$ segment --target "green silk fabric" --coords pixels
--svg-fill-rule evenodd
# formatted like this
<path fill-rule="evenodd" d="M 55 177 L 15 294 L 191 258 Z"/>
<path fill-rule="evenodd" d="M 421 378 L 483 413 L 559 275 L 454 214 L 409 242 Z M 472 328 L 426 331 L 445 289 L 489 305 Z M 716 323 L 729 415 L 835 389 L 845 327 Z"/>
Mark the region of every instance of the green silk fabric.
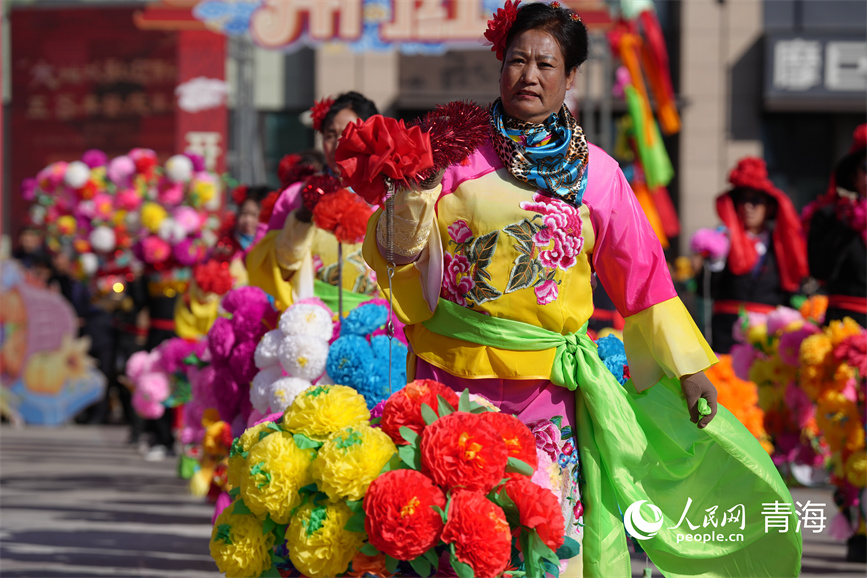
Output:
<path fill-rule="evenodd" d="M 639 394 L 629 381 L 622 387 L 599 359 L 596 346 L 586 334 L 586 324 L 580 333 L 562 335 L 518 321 L 489 317 L 440 298 L 434 317 L 422 324 L 431 332 L 486 346 L 523 351 L 557 349 L 550 381 L 576 392 L 576 419 L 582 471 L 585 484 L 582 494 L 584 508 L 583 569 L 587 577 L 611 578 L 632 576 L 623 516 L 631 504 L 644 500 L 660 509 L 663 521 L 656 534 L 638 542 L 665 577 L 786 577 L 799 575 L 802 545 L 793 499 L 770 458 L 752 434 L 726 408 L 719 406 L 717 415 L 704 430 L 691 423 L 678 379 L 666 378 Z M 776 511 L 789 512 L 772 518 L 777 526 L 766 531 L 766 504 L 777 503 Z M 724 535 L 725 541 L 687 541 L 686 535 Z M 636 510 L 646 524 L 656 521 L 648 503 Z M 729 509 L 742 514 L 741 519 L 721 524 Z M 787 522 L 788 531 L 780 532 L 781 521 Z M 742 540 L 728 541 L 735 533 L 743 536 Z M 691 498 L 685 520 L 681 519 Z"/>
<path fill-rule="evenodd" d="M 314 282 L 314 295 L 322 300 L 334 313 L 338 313 L 339 303 L 339 288 L 335 286 L 317 279 Z M 373 299 L 377 296 L 356 293 L 348 290 L 343 290 L 343 308 L 344 312 L 348 312 L 362 303 Z"/>

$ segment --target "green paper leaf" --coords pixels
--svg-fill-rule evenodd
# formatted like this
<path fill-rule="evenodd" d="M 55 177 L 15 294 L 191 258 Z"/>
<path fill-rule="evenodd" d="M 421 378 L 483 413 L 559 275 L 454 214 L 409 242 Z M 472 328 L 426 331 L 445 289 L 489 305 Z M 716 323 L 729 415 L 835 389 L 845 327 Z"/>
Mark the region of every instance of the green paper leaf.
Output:
<path fill-rule="evenodd" d="M 435 422 L 438 418 L 436 413 L 427 403 L 423 403 L 421 407 L 421 414 L 427 426 Z"/>
<path fill-rule="evenodd" d="M 293 434 L 293 438 L 298 448 L 303 450 L 306 449 L 317 449 L 323 445 L 322 443 L 314 440 L 303 434 L 297 433 Z"/>
<path fill-rule="evenodd" d="M 398 447 L 398 453 L 403 463 L 405 463 L 410 469 L 421 470 L 421 461 L 420 452 L 417 447 L 410 445 Z"/>
<path fill-rule="evenodd" d="M 285 541 L 285 535 L 288 528 L 288 524 L 276 524 L 276 522 L 272 532 L 275 537 L 277 545 Z"/>
<path fill-rule="evenodd" d="M 454 413 L 455 409 L 441 396 L 437 394 L 438 406 L 438 413 L 440 417 L 442 417 Z"/>
<path fill-rule="evenodd" d="M 441 517 L 444 525 L 447 521 L 447 516 L 445 510 L 438 506 L 434 505 L 430 507 L 437 512 Z"/>
<path fill-rule="evenodd" d="M 360 550 L 364 555 L 371 556 L 375 556 L 380 553 L 378 549 L 374 546 L 368 542 L 368 543 L 363 544 Z"/>
<path fill-rule="evenodd" d="M 454 551 L 454 544 L 451 545 L 450 562 L 458 577 L 459 578 L 475 578 L 474 571 L 471 566 L 458 560 Z"/>
<path fill-rule="evenodd" d="M 387 472 L 395 470 L 401 469 L 402 462 L 399 453 L 394 453 L 389 460 L 383 467 L 380 472 L 380 475 Z"/>
<path fill-rule="evenodd" d="M 580 553 L 581 545 L 574 539 L 567 536 L 564 539 L 564 544 L 557 550 L 556 555 L 559 560 L 567 560 L 579 555 Z"/>
<path fill-rule="evenodd" d="M 263 534 L 266 534 L 272 531 L 277 524 L 271 518 L 269 513 L 265 519 L 263 523 Z"/>
<path fill-rule="evenodd" d="M 232 514 L 235 515 L 240 515 L 251 514 L 251 512 L 242 499 L 238 499 L 233 503 L 233 507 Z"/>
<path fill-rule="evenodd" d="M 347 507 L 354 513 L 363 512 L 363 500 L 356 500 L 352 501 L 348 500 L 346 502 Z"/>
<path fill-rule="evenodd" d="M 523 461 L 513 457 L 509 457 L 505 471 L 508 473 L 517 473 L 529 476 L 533 476 L 533 469 L 530 465 Z"/>
<path fill-rule="evenodd" d="M 419 434 L 409 428 L 405 426 L 401 426 L 399 430 L 401 437 L 405 440 L 410 444 L 415 444 L 419 437 Z"/>
<path fill-rule="evenodd" d="M 458 410 L 462 412 L 471 412 L 472 408 L 468 389 L 464 389 L 460 396 Z"/>
<path fill-rule="evenodd" d="M 261 574 L 260 574 L 259 578 L 281 578 L 281 575 L 279 571 L 276 566 L 272 562 L 272 565 Z"/>
<path fill-rule="evenodd" d="M 409 561 L 410 565 L 417 574 L 423 578 L 425 578 L 430 575 L 432 569 L 429 561 L 422 555 L 414 559 Z"/>
<path fill-rule="evenodd" d="M 435 547 L 432 548 L 425 552 L 423 555 L 430 563 L 433 569 L 437 568 L 439 564 L 439 556 L 436 551 Z"/>
<path fill-rule="evenodd" d="M 298 492 L 301 494 L 309 493 L 310 494 L 314 494 L 318 492 L 318 488 L 316 483 L 311 483 L 299 489 Z"/>
<path fill-rule="evenodd" d="M 386 554 L 386 568 L 387 572 L 392 574 L 395 573 L 398 565 L 398 560 Z"/>
<path fill-rule="evenodd" d="M 236 487 L 234 488 L 227 493 L 233 498 L 237 497 L 240 493 L 240 487 Z"/>
<path fill-rule="evenodd" d="M 277 432 L 283 432 L 282 428 L 277 424 L 274 422 L 267 422 L 266 428 L 264 429 L 269 429 L 274 431 Z"/>
<path fill-rule="evenodd" d="M 344 528 L 347 531 L 361 533 L 365 533 L 365 515 L 363 511 L 358 512 L 353 514 L 347 522 Z"/>
<path fill-rule="evenodd" d="M 477 406 L 470 410 L 470 413 L 477 414 L 486 413 L 484 412 L 494 411 L 486 407 L 479 405 L 477 405 Z"/>

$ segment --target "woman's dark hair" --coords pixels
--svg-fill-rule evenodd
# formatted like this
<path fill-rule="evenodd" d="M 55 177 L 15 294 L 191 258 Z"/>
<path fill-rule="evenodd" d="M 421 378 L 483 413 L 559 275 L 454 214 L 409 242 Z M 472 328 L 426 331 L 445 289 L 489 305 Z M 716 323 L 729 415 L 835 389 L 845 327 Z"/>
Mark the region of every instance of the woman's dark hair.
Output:
<path fill-rule="evenodd" d="M 372 116 L 378 114 L 378 110 L 375 104 L 360 93 L 353 91 L 341 94 L 336 98 L 322 122 L 322 130 L 324 131 L 333 121 L 335 116 L 342 110 L 347 108 L 351 110 L 362 120 L 366 120 Z"/>
<path fill-rule="evenodd" d="M 588 36 L 586 26 L 579 20 L 573 20 L 572 16 L 574 12 L 566 8 L 558 8 L 542 3 L 524 4 L 518 8 L 515 20 L 506 39 L 506 50 L 516 38 L 525 31 L 537 29 L 547 32 L 557 41 L 565 61 L 565 69 L 567 74 L 574 68 L 578 67 L 588 58 Z"/>
<path fill-rule="evenodd" d="M 255 185 L 247 188 L 246 196 L 243 202 L 249 201 L 253 201 L 260 205 L 264 199 L 273 189 L 266 185 Z"/>
<path fill-rule="evenodd" d="M 867 159 L 867 148 L 862 148 L 851 153 L 839 161 L 835 171 L 835 181 L 838 186 L 849 191 L 856 191 L 856 182 L 858 167 L 862 163 Z"/>

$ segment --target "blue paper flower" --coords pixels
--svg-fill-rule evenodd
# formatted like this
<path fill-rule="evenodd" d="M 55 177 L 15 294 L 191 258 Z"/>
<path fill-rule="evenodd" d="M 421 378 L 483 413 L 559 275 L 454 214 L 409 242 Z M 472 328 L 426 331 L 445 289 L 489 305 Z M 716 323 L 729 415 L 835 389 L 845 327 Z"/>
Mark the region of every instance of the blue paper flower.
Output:
<path fill-rule="evenodd" d="M 351 335 L 360 336 L 366 336 L 385 324 L 388 318 L 388 312 L 385 306 L 373 304 L 366 304 L 357 307 L 350 312 L 343 322 L 341 328 L 341 336 Z"/>
<path fill-rule="evenodd" d="M 330 348 L 326 362 L 326 370 L 328 374 L 335 383 L 355 388 L 360 390 L 359 385 L 365 385 L 373 369 L 373 353 L 367 341 L 362 337 L 354 335 L 344 335 L 333 342 Z"/>
<path fill-rule="evenodd" d="M 603 363 L 622 386 L 627 380 L 624 374 L 624 368 L 627 364 L 627 360 L 623 343 L 615 335 L 609 335 L 597 340 L 598 354 Z"/>

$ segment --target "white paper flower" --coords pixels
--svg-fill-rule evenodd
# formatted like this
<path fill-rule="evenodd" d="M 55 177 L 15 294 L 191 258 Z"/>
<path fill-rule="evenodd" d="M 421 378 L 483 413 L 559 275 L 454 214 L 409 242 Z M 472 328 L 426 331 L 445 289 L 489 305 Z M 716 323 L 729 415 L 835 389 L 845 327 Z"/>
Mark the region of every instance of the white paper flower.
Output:
<path fill-rule="evenodd" d="M 64 176 L 64 184 L 73 189 L 80 189 L 87 183 L 90 178 L 91 172 L 90 168 L 84 163 L 80 161 L 73 161 L 68 164 Z"/>
<path fill-rule="evenodd" d="M 262 369 L 274 366 L 279 365 L 278 350 L 284 338 L 283 331 L 276 329 L 268 332 L 262 337 L 255 350 L 254 359 L 256 367 Z"/>
<path fill-rule="evenodd" d="M 186 231 L 183 226 L 170 217 L 166 217 L 159 225 L 158 234 L 160 238 L 173 245 L 179 243 L 185 239 L 187 235 Z"/>
<path fill-rule="evenodd" d="M 287 408 L 291 406 L 297 396 L 304 391 L 312 386 L 311 382 L 307 380 L 293 377 L 284 377 L 274 382 L 271 387 L 271 395 L 269 403 L 272 412 L 284 412 Z"/>
<path fill-rule="evenodd" d="M 285 335 L 305 335 L 328 341 L 332 338 L 333 326 L 331 316 L 323 308 L 317 305 L 304 303 L 291 306 L 280 317 L 279 326 Z"/>
<path fill-rule="evenodd" d="M 89 237 L 89 242 L 94 251 L 106 253 L 113 251 L 116 246 L 116 236 L 114 230 L 106 226 L 97 226 L 91 233 Z"/>
<path fill-rule="evenodd" d="M 253 407 L 260 413 L 267 414 L 271 396 L 272 384 L 281 378 L 282 374 L 282 369 L 279 365 L 262 370 L 256 374 L 251 383 L 250 390 L 250 400 Z"/>
<path fill-rule="evenodd" d="M 206 247 L 211 247 L 215 246 L 218 240 L 216 234 L 210 230 L 206 229 L 201 232 L 200 239 Z"/>
<path fill-rule="evenodd" d="M 328 353 L 328 345 L 326 341 L 307 335 L 285 336 L 278 350 L 279 361 L 284 370 L 293 376 L 313 381 L 325 371 L 325 365 Z"/>
<path fill-rule="evenodd" d="M 35 226 L 36 225 L 42 225 L 44 222 L 47 210 L 44 206 L 38 205 L 32 205 L 30 209 L 30 216 Z"/>
<path fill-rule="evenodd" d="M 182 154 L 178 154 L 169 158 L 165 163 L 166 175 L 172 182 L 179 183 L 186 183 L 192 178 L 193 172 L 193 164 L 190 158 Z"/>
<path fill-rule="evenodd" d="M 92 276 L 97 272 L 99 264 L 98 257 L 92 253 L 84 253 L 79 256 L 79 261 L 83 271 L 86 276 Z"/>

